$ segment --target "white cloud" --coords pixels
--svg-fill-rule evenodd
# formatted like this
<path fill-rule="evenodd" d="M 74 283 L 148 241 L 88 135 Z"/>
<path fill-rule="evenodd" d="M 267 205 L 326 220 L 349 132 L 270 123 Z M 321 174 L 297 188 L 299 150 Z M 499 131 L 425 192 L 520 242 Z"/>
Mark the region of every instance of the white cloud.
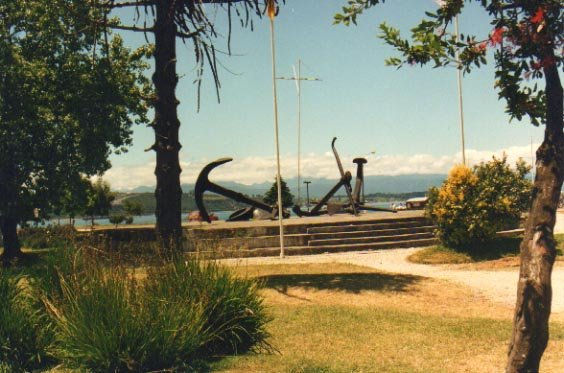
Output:
<path fill-rule="evenodd" d="M 111 184 L 112 189 L 117 190 L 129 190 L 139 186 L 146 186 L 155 185 L 155 177 L 154 172 L 156 163 L 154 161 L 149 163 L 130 166 L 115 166 L 104 173 L 103 178 Z"/>
<path fill-rule="evenodd" d="M 429 154 L 367 156 L 368 162 L 365 166 L 365 175 L 432 174 L 430 173 L 446 174 L 453 165 L 461 162 L 461 152 L 451 155 L 434 156 Z M 218 181 L 233 181 L 248 185 L 273 180 L 276 172 L 275 157 L 246 157 L 240 159 L 236 159 L 213 170 L 210 175 L 210 179 Z M 139 186 L 150 186 L 155 185 L 155 162 L 131 166 L 114 166 L 104 174 L 104 179 L 110 182 L 113 189 L 122 190 L 129 190 Z M 311 153 L 301 156 L 302 177 L 335 179 L 339 176 L 333 154 L 329 152 L 320 155 Z M 514 164 L 517 159 L 522 158 L 529 162 L 531 158 L 531 149 L 530 145 L 512 147 L 493 151 L 468 149 L 465 154 L 470 165 L 490 160 L 492 156 L 501 157 L 504 152 L 507 156 L 509 163 Z M 194 183 L 202 167 L 210 161 L 208 158 L 191 162 L 181 162 L 181 183 Z M 292 178 L 297 176 L 297 156 L 282 156 L 281 161 L 281 172 L 284 178 Z M 356 166 L 352 162 L 353 157 L 341 155 L 343 166 L 354 174 Z M 533 144 L 535 150 L 540 144 Z"/>
<path fill-rule="evenodd" d="M 442 8 L 442 7 L 446 6 L 446 0 L 435 0 L 435 2 L 438 6 Z"/>

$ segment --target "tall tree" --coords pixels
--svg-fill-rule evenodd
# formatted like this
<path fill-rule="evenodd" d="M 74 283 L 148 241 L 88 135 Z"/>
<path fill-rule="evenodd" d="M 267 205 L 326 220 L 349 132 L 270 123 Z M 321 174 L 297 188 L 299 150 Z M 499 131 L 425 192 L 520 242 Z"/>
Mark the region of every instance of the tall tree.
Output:
<path fill-rule="evenodd" d="M 553 232 L 558 201 L 561 192 L 564 176 L 563 91 L 558 69 L 563 65 L 563 22 L 561 0 L 479 0 L 480 5 L 485 8 L 491 19 L 492 29 L 488 39 L 482 41 L 473 36 L 460 37 L 447 32 L 447 27 L 463 9 L 464 4 L 470 0 L 444 0 L 439 2 L 439 11 L 426 13 L 428 17 L 413 29 L 411 41 L 403 39 L 398 30 L 385 24 L 380 25 L 383 40 L 401 52 L 401 56 L 388 59 L 386 63 L 395 66 L 432 63 L 436 66 L 454 65 L 466 72 L 485 63 L 488 49 L 493 49 L 496 66 L 496 86 L 500 98 L 507 102 L 507 113 L 513 118 L 521 119 L 527 115 L 534 125 L 545 124 L 544 140 L 537 150 L 536 170 L 533 191 L 533 200 L 520 249 L 521 261 L 513 329 L 506 368 L 507 372 L 538 372 L 541 358 L 547 344 L 549 332 L 548 327 L 552 296 L 551 275 L 556 253 Z M 356 23 L 357 16 L 366 9 L 385 1 L 375 0 L 349 0 L 342 13 L 335 16 L 335 23 Z M 545 89 L 538 89 L 532 81 L 544 79 Z"/>
<path fill-rule="evenodd" d="M 289 188 L 283 178 L 280 178 L 281 189 L 282 193 L 282 201 L 283 207 L 291 207 L 293 204 L 294 197 L 291 193 Z M 278 198 L 277 195 L 277 181 L 275 180 L 271 187 L 265 194 L 263 200 L 266 204 L 277 205 Z"/>
<path fill-rule="evenodd" d="M 111 190 L 109 183 L 105 182 L 102 178 L 98 178 L 88 189 L 87 194 L 87 203 L 85 209 L 85 214 L 91 218 L 92 227 L 94 224 L 94 220 L 96 216 L 108 216 L 111 209 L 112 203 L 115 199 L 115 194 Z"/>
<path fill-rule="evenodd" d="M 217 90 L 220 86 L 216 62 L 216 49 L 213 43 L 218 36 L 214 22 L 218 10 L 225 10 L 227 17 L 227 53 L 230 53 L 230 41 L 233 16 L 239 18 L 242 27 L 253 26 L 251 15 L 261 16 L 261 6 L 258 0 L 102 0 L 93 5 L 102 10 L 102 19 L 95 21 L 104 27 L 154 34 L 154 52 L 155 70 L 152 78 L 155 89 L 155 95 L 152 101 L 155 113 L 151 126 L 154 130 L 155 142 L 148 150 L 154 150 L 156 154 L 155 176 L 157 180 L 155 193 L 156 201 L 156 228 L 161 243 L 167 247 L 178 247 L 181 242 L 181 197 L 179 153 L 181 146 L 178 135 L 180 124 L 177 113 L 178 100 L 175 93 L 178 77 L 176 73 L 176 46 L 177 40 L 192 42 L 197 65 L 197 78 L 199 91 L 205 65 L 209 66 Z M 117 20 L 108 20 L 108 13 L 119 8 L 135 8 L 137 12 L 144 14 L 142 25 L 123 25 Z"/>
<path fill-rule="evenodd" d="M 3 259 L 7 261 L 21 254 L 17 233 L 17 224 L 33 207 L 45 212 L 53 202 L 60 199 L 64 186 L 80 177 L 97 174 L 109 168 L 108 156 L 112 150 L 123 151 L 131 141 L 131 125 L 146 122 L 146 106 L 142 98 L 150 93 L 150 85 L 141 72 L 147 67 L 144 58 L 149 52 L 146 48 L 132 52 L 124 47 L 119 37 L 107 38 L 88 23 L 81 22 L 73 14 L 93 12 L 88 2 L 83 0 L 56 0 L 48 2 L 40 0 L 0 0 L 0 225 L 4 245 Z M 104 42 L 106 48 L 96 48 Z"/>
<path fill-rule="evenodd" d="M 61 189 L 59 193 L 62 196 L 57 200 L 53 201 L 51 209 L 54 215 L 59 216 L 57 217 L 67 216 L 69 220 L 69 225 L 74 226 L 75 217 L 84 214 L 88 201 L 88 192 L 92 186 L 90 180 L 80 175 L 76 175 L 76 177 L 67 180 L 67 184 Z"/>
<path fill-rule="evenodd" d="M 134 216 L 138 216 L 142 214 L 143 212 L 143 205 L 139 201 L 128 199 L 126 199 L 123 203 L 123 208 L 126 214 L 133 217 Z"/>

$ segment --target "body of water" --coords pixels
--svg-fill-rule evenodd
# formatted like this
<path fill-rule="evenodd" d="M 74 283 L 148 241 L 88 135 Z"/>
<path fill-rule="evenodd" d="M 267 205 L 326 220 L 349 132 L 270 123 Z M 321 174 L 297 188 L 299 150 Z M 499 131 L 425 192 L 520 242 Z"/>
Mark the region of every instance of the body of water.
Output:
<path fill-rule="evenodd" d="M 133 224 L 137 224 L 141 225 L 148 224 L 155 224 L 156 218 L 154 214 L 148 214 L 144 215 L 136 216 L 134 218 Z M 385 208 L 390 208 L 393 203 L 399 203 L 402 201 L 395 201 L 393 202 L 383 202 L 367 203 L 367 206 Z M 68 218 L 62 218 L 60 219 L 52 219 L 41 224 L 39 226 L 62 224 L 68 224 Z M 234 211 L 212 211 L 220 220 L 226 220 Z M 88 218 L 77 218 L 75 221 L 75 226 L 87 226 L 91 225 L 91 220 Z M 95 219 L 95 225 L 112 225 L 107 218 Z M 188 213 L 182 213 L 182 222 L 186 222 L 188 219 Z M 291 210 L 291 218 L 295 218 L 297 217 Z M 30 226 L 34 226 L 34 222 L 30 222 Z"/>

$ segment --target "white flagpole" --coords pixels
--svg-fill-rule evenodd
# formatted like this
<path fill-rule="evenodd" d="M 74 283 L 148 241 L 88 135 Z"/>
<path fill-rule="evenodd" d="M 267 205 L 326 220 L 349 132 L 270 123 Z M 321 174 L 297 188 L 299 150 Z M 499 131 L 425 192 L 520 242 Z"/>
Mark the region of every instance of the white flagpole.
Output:
<path fill-rule="evenodd" d="M 298 59 L 298 70 L 296 83 L 297 83 L 298 114 L 298 173 L 297 178 L 298 178 L 297 182 L 298 186 L 298 200 L 297 204 L 301 206 L 301 59 Z"/>
<path fill-rule="evenodd" d="M 298 67 L 297 71 L 294 65 L 293 68 L 294 76 L 290 78 L 286 77 L 277 77 L 277 79 L 288 80 L 294 80 L 296 85 L 297 93 L 297 108 L 298 122 L 297 120 L 298 144 L 297 146 L 298 150 L 297 179 L 297 204 L 301 206 L 301 142 L 301 81 L 322 81 L 318 78 L 306 77 L 301 77 L 301 59 L 298 59 Z"/>
<path fill-rule="evenodd" d="M 464 126 L 463 104 L 462 93 L 462 72 L 460 68 L 460 62 L 458 50 L 456 52 L 456 60 L 459 66 L 457 66 L 457 75 L 458 91 L 459 109 L 459 113 L 461 132 L 461 136 L 462 154 L 463 164 L 466 165 L 465 143 Z M 458 42 L 459 35 L 459 31 L 458 16 L 455 16 L 455 33 L 456 39 Z"/>
<path fill-rule="evenodd" d="M 278 215 L 280 234 L 280 257 L 284 258 L 285 255 L 284 250 L 284 237 L 283 214 L 283 209 L 281 188 L 280 165 L 279 139 L 278 120 L 277 94 L 276 83 L 275 55 L 274 28 L 274 14 L 269 16 L 270 20 L 271 42 L 272 70 L 273 94 L 274 117 L 275 139 L 276 151 L 277 171 L 276 180 L 277 178 L 278 210 Z"/>

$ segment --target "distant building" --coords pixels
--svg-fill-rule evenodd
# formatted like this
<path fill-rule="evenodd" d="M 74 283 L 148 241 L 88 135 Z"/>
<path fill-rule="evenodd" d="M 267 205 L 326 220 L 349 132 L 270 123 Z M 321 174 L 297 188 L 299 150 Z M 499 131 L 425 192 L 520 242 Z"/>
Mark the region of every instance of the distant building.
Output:
<path fill-rule="evenodd" d="M 406 201 L 406 207 L 408 210 L 415 209 L 422 209 L 426 206 L 428 199 L 428 197 L 418 197 L 414 198 L 411 198 Z"/>

